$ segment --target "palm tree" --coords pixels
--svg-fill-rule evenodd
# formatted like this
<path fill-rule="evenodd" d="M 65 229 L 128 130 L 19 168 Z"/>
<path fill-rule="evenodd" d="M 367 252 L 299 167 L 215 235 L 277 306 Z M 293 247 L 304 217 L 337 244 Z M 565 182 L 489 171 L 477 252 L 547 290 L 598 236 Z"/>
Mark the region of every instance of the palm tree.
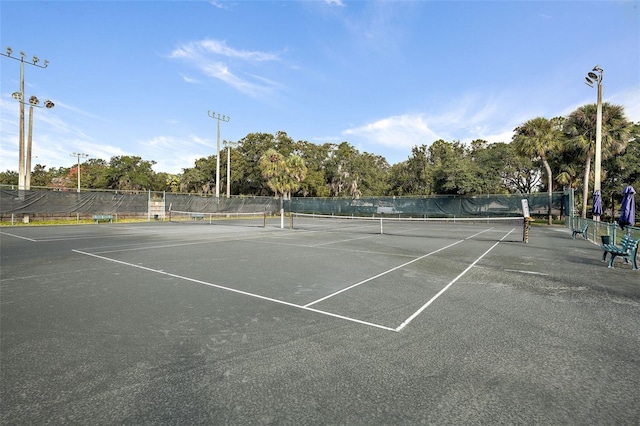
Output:
<path fill-rule="evenodd" d="M 290 198 L 292 193 L 298 190 L 301 186 L 301 182 L 305 179 L 308 170 L 306 166 L 303 158 L 298 155 L 292 154 L 286 159 L 285 166 L 287 178 L 287 198 Z"/>
<path fill-rule="evenodd" d="M 263 177 L 267 180 L 267 184 L 274 192 L 276 196 L 280 195 L 284 198 L 290 198 L 291 193 L 298 190 L 307 173 L 307 168 L 303 160 L 300 156 L 292 154 L 286 160 L 283 155 L 273 149 L 269 149 L 261 158 L 259 162 Z"/>
<path fill-rule="evenodd" d="M 584 163 L 582 217 L 586 218 L 588 194 L 588 189 L 592 159 L 595 154 L 595 144 L 597 113 L 597 104 L 589 104 L 580 107 L 569 115 L 565 124 L 564 130 L 569 139 L 569 143 L 582 152 L 582 159 Z M 607 159 L 624 151 L 629 140 L 631 123 L 626 119 L 623 106 L 605 102 L 602 106 L 602 127 L 601 150 L 602 160 Z"/>
<path fill-rule="evenodd" d="M 513 138 L 513 143 L 517 152 L 523 155 L 533 158 L 539 158 L 542 162 L 546 171 L 548 181 L 547 186 L 549 202 L 548 205 L 548 223 L 552 225 L 552 214 L 551 210 L 552 206 L 553 176 L 548 160 L 549 153 L 558 147 L 561 141 L 562 135 L 560 131 L 563 119 L 555 118 L 550 120 L 543 117 L 538 117 L 528 121 L 515 129 L 515 134 Z"/>

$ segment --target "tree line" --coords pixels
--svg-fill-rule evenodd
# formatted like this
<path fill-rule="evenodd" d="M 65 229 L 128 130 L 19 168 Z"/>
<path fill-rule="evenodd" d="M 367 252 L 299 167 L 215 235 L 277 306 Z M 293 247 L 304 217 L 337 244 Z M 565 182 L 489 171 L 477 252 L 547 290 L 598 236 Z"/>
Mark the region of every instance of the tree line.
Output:
<path fill-rule="evenodd" d="M 516 127 L 512 141 L 493 143 L 477 139 L 468 144 L 457 141 L 439 140 L 413 147 L 407 160 L 391 166 L 383 156 L 360 151 L 347 142 L 317 144 L 302 140 L 295 141 L 283 131 L 273 134 L 252 132 L 233 144 L 230 154 L 230 181 L 226 182 L 226 152 L 220 152 L 220 193 L 225 195 L 228 184 L 232 195 L 274 195 L 312 197 L 423 196 L 447 194 L 471 195 L 486 194 L 527 193 L 575 188 L 582 210 L 582 216 L 586 217 L 590 191 L 593 187 L 593 160 L 595 152 L 596 104 L 589 104 L 580 107 L 566 117 L 536 117 Z M 81 164 L 81 185 L 86 189 L 143 190 L 206 194 L 215 194 L 216 182 L 216 154 L 196 160 L 193 167 L 184 168 L 179 175 L 153 171 L 154 162 L 135 156 L 116 156 L 107 161 L 100 159 L 89 159 Z M 640 177 L 640 123 L 631 123 L 625 116 L 624 107 L 604 102 L 602 109 L 602 194 L 605 206 L 614 207 L 625 184 L 637 185 Z M 78 166 L 51 168 L 37 163 L 31 174 L 31 186 L 38 187 L 76 188 Z M 0 172 L 0 184 L 17 185 L 18 176 L 15 171 Z"/>

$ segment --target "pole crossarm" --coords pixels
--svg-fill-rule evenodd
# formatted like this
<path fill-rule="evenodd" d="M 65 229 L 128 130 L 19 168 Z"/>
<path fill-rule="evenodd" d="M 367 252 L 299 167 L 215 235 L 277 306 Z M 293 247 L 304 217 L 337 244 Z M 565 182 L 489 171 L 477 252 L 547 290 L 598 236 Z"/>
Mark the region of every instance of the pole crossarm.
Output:
<path fill-rule="evenodd" d="M 6 47 L 6 53 L 0 52 L 0 55 L 12 59 L 19 61 L 23 63 L 41 68 L 48 68 L 49 61 L 45 59 L 42 65 L 39 64 L 40 60 L 37 56 L 34 55 L 31 60 L 25 60 L 26 54 L 22 51 L 19 52 L 20 58 L 13 56 L 13 49 L 10 47 Z"/>
<path fill-rule="evenodd" d="M 35 96 L 31 96 L 27 102 L 24 101 L 22 92 L 14 92 L 12 95 L 13 98 L 22 104 L 32 107 L 45 108 L 50 109 L 54 107 L 55 105 L 51 100 L 47 99 L 44 102 L 41 106 L 39 99 Z"/>

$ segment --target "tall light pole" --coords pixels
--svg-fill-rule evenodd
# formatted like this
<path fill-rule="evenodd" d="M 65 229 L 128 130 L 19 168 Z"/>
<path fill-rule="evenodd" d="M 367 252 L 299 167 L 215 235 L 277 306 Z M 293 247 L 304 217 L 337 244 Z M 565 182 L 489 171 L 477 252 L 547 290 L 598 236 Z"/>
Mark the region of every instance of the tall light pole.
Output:
<path fill-rule="evenodd" d="M 591 87 L 597 84 L 597 109 L 596 130 L 595 153 L 595 165 L 594 192 L 598 190 L 601 194 L 601 158 L 602 150 L 601 146 L 602 132 L 602 91 L 603 69 L 596 65 L 590 73 L 589 71 L 586 78 L 585 76 L 585 83 Z M 599 221 L 599 215 L 594 217 L 594 220 Z"/>
<path fill-rule="evenodd" d="M 30 188 L 30 183 L 31 163 L 33 124 L 33 107 L 44 108 L 50 109 L 54 107 L 54 103 L 50 100 L 46 99 L 43 106 L 39 105 L 40 101 L 36 96 L 31 96 L 27 102 L 24 102 L 23 95 L 21 92 L 14 92 L 11 96 L 23 106 L 28 103 L 29 107 L 29 114 L 28 137 L 27 147 L 22 152 L 21 162 L 24 173 L 22 189 L 29 190 Z"/>
<path fill-rule="evenodd" d="M 24 90 L 24 63 L 41 68 L 45 68 L 49 65 L 49 60 L 44 60 L 43 65 L 39 65 L 40 59 L 34 55 L 30 61 L 25 59 L 26 54 L 23 51 L 19 52 L 20 58 L 12 56 L 13 51 L 11 47 L 7 47 L 6 54 L 0 52 L 0 55 L 16 60 L 20 62 L 20 91 L 13 94 L 15 99 L 19 99 L 20 103 L 20 118 L 19 141 L 19 179 L 18 186 L 19 190 L 30 189 L 27 187 L 30 182 L 30 170 L 26 170 L 25 151 L 27 151 L 27 157 L 31 159 L 31 147 L 25 150 L 24 129 L 24 101 L 25 97 Z"/>
<path fill-rule="evenodd" d="M 227 182 L 226 186 L 227 192 L 227 198 L 230 198 L 230 189 L 231 185 L 230 174 L 230 148 L 235 147 L 239 144 L 233 142 L 223 141 L 223 145 L 227 148 Z"/>
<path fill-rule="evenodd" d="M 73 157 L 77 157 L 77 193 L 80 193 L 80 158 L 84 158 L 88 157 L 88 154 L 82 153 L 78 153 L 74 152 L 70 155 Z"/>
<path fill-rule="evenodd" d="M 25 165 L 25 189 L 30 190 L 31 166 L 32 151 L 33 119 L 33 109 L 34 107 L 50 109 L 54 107 L 54 103 L 48 99 L 44 101 L 44 105 L 42 106 L 39 105 L 39 99 L 35 96 L 31 96 L 28 101 L 29 105 L 29 115 L 28 134 L 26 154 Z M 19 92 L 17 92 L 12 95 L 15 95 Z"/>
<path fill-rule="evenodd" d="M 217 154 L 216 177 L 216 198 L 219 198 L 220 184 L 219 176 L 220 172 L 220 121 L 228 122 L 231 118 L 228 116 L 221 115 L 211 111 L 208 111 L 208 115 L 212 118 L 217 120 Z"/>

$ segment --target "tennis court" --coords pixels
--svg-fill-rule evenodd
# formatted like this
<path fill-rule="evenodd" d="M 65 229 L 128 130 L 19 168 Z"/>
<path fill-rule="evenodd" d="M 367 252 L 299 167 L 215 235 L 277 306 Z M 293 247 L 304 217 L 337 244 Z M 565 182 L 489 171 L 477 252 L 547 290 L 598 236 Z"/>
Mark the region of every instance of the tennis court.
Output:
<path fill-rule="evenodd" d="M 532 227 L 529 243 L 522 242 L 522 224 L 486 220 L 464 223 L 354 221 L 333 223 L 310 217 L 293 219 L 293 224 L 261 216 L 213 220 L 193 216 L 177 222 L 0 228 L 2 335 L 2 424 L 10 424 L 520 424 L 636 424 L 640 414 L 640 354 L 640 275 L 620 261 L 610 270 L 601 260 L 601 250 L 589 241 L 572 240 L 570 230 L 558 227 Z"/>

